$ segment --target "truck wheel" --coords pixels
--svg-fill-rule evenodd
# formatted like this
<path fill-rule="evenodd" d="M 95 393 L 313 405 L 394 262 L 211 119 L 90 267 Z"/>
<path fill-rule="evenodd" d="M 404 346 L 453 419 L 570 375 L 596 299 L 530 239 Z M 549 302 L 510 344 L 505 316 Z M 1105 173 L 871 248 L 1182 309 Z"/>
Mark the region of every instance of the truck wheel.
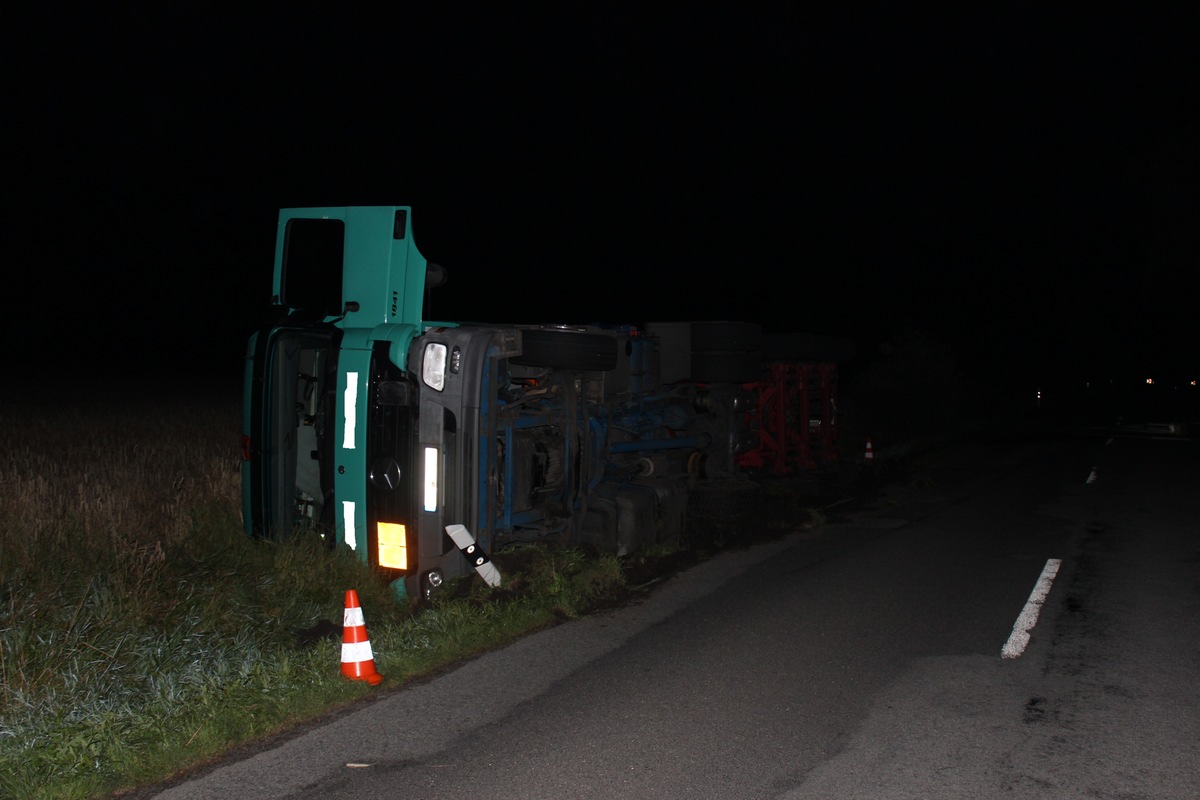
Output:
<path fill-rule="evenodd" d="M 592 371 L 609 371 L 616 367 L 618 358 L 617 343 L 615 337 L 593 333 L 539 329 L 523 329 L 523 354 L 511 358 L 512 363 L 525 366 Z"/>

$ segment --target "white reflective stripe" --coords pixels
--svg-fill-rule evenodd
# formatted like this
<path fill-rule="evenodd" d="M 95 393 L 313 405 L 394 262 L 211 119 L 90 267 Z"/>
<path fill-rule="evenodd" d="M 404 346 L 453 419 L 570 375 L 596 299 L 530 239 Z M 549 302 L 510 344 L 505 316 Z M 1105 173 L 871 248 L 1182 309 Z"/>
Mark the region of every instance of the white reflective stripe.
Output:
<path fill-rule="evenodd" d="M 344 608 L 344 627 L 361 627 L 365 625 L 365 620 L 361 607 Z"/>
<path fill-rule="evenodd" d="M 355 643 L 343 643 L 341 658 L 342 663 L 355 663 L 373 660 L 373 652 L 369 641 Z"/>
<path fill-rule="evenodd" d="M 424 451 L 424 510 L 432 512 L 437 510 L 438 485 L 438 452 L 436 448 L 426 447 Z"/>
<path fill-rule="evenodd" d="M 344 540 L 351 550 L 356 549 L 355 508 L 355 503 L 352 501 L 343 501 L 343 510 Z"/>
<path fill-rule="evenodd" d="M 357 398 L 357 388 L 358 372 L 348 372 L 346 387 L 344 393 L 344 431 L 342 449 L 355 449 L 356 410 Z"/>

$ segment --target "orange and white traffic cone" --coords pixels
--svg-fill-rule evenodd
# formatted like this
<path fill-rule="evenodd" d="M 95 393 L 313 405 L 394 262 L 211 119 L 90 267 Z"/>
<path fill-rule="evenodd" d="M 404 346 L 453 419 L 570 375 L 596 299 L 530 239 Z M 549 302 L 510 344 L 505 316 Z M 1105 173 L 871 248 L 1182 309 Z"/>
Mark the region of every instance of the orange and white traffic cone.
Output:
<path fill-rule="evenodd" d="M 869 463 L 873 463 L 874 459 L 874 454 L 872 442 L 869 437 L 866 442 L 866 448 L 864 456 L 864 460 Z"/>
<path fill-rule="evenodd" d="M 341 670 L 343 675 L 350 679 L 366 681 L 373 686 L 379 684 L 383 678 L 376 672 L 372 650 L 367 634 L 364 617 L 359 602 L 356 590 L 347 590 L 345 599 L 343 634 L 343 642 L 341 654 Z"/>

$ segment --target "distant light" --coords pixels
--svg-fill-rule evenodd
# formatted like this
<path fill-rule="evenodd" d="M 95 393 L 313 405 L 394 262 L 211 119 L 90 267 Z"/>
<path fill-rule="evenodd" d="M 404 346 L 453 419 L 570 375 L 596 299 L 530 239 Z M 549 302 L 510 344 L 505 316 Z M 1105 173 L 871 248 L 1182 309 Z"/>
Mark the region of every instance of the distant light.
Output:
<path fill-rule="evenodd" d="M 1190 383 L 1191 386 L 1197 386 L 1197 380 L 1192 380 Z"/>
<path fill-rule="evenodd" d="M 1145 382 L 1146 382 L 1147 385 L 1152 385 L 1155 381 L 1151 378 L 1147 378 Z"/>

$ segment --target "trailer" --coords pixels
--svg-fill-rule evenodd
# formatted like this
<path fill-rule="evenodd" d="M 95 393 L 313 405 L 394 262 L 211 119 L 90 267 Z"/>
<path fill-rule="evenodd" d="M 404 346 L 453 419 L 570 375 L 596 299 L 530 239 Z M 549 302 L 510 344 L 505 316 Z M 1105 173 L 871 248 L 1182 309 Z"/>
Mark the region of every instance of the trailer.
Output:
<path fill-rule="evenodd" d="M 455 322 L 423 319 L 425 295 L 446 280 L 446 270 L 425 260 L 415 245 L 408 206 L 283 209 L 279 215 L 273 282 L 274 320 L 250 336 L 246 353 L 243 419 L 243 518 L 252 537 L 317 536 L 332 548 L 348 548 L 390 580 L 398 597 L 429 597 L 448 581 L 474 572 L 492 584 L 501 579 L 490 559 L 500 550 L 524 543 L 553 543 L 624 555 L 652 545 L 676 546 L 687 534 L 689 504 L 714 487 L 745 482 L 758 473 L 781 475 L 837 460 L 836 366 L 841 353 L 763 334 L 760 324 L 738 321 L 659 321 L 643 323 L 533 324 Z"/>

